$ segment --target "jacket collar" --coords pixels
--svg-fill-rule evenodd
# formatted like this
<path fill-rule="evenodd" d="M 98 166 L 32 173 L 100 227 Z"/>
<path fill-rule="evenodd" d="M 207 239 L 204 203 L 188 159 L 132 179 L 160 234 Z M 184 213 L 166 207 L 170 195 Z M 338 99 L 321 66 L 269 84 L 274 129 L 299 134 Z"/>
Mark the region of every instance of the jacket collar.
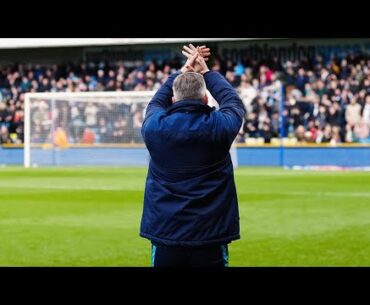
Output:
<path fill-rule="evenodd" d="M 170 114 L 176 112 L 200 112 L 209 113 L 216 109 L 214 108 L 216 107 L 210 107 L 206 105 L 200 100 L 190 99 L 186 99 L 188 100 L 184 100 L 178 101 L 171 105 L 167 110 L 167 114 Z"/>

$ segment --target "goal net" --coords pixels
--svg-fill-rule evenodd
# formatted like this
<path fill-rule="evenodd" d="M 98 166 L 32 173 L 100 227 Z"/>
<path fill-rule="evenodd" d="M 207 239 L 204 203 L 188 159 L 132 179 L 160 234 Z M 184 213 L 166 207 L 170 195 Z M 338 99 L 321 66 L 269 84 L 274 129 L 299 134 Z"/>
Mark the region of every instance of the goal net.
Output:
<path fill-rule="evenodd" d="M 122 91 L 118 92 L 82 92 L 26 93 L 25 98 L 25 128 L 24 151 L 24 167 L 53 166 L 146 166 L 149 161 L 149 154 L 145 147 L 141 134 L 141 127 L 144 119 L 146 106 L 155 92 L 151 91 Z M 234 165 L 237 165 L 236 150 L 233 146 L 231 153 Z M 217 105 L 210 95 L 211 105 Z"/>

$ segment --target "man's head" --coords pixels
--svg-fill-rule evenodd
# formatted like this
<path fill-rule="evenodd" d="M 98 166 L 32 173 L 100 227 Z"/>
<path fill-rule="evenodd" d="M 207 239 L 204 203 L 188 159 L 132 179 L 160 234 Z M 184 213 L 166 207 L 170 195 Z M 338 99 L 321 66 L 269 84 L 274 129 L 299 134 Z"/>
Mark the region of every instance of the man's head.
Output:
<path fill-rule="evenodd" d="M 176 77 L 173 84 L 173 91 L 174 95 L 173 98 L 173 102 L 175 102 L 187 99 L 193 99 L 202 100 L 203 104 L 208 104 L 208 100 L 206 92 L 206 85 L 203 77 L 201 74 L 193 72 L 186 72 Z"/>

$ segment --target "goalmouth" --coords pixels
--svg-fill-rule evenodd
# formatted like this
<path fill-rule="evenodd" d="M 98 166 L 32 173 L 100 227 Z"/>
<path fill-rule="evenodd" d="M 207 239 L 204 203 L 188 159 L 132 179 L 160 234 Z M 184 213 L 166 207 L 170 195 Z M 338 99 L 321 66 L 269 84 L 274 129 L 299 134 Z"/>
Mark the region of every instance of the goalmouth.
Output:
<path fill-rule="evenodd" d="M 156 91 L 109 91 L 105 92 L 59 92 L 25 93 L 24 165 L 26 168 L 44 166 L 147 166 L 149 161 L 149 155 L 141 136 L 141 126 L 145 116 L 146 107 Z M 236 149 L 233 145 L 230 151 L 234 166 L 237 167 L 237 160 Z M 210 106 L 218 106 L 208 91 Z"/>

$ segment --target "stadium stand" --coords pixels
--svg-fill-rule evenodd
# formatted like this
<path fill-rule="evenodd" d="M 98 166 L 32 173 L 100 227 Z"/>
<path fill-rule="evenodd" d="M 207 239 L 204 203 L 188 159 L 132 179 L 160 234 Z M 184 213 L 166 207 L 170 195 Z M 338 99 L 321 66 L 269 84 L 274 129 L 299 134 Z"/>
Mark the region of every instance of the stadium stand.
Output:
<path fill-rule="evenodd" d="M 281 83 L 285 83 L 285 95 L 284 125 L 282 129 L 282 136 L 302 143 L 338 143 L 345 142 L 370 143 L 370 57 L 364 53 L 353 54 L 349 52 L 342 57 L 328 59 L 319 55 L 314 57 L 280 62 L 275 58 L 268 58 L 261 61 L 247 59 L 237 62 L 220 56 L 211 64 L 211 68 L 223 74 L 238 91 L 247 109 L 245 122 L 237 138 L 238 143 L 248 142 L 252 139 L 261 139 L 265 144 L 280 136 L 279 119 L 279 98 Z M 82 62 L 78 64 L 31 65 L 17 64 L 0 66 L 0 144 L 23 144 L 24 96 L 26 92 L 53 92 L 64 91 L 68 92 L 97 91 L 156 90 L 166 79 L 169 74 L 180 67 L 181 63 L 174 61 L 159 64 L 155 62 Z M 73 107 L 68 115 L 75 118 L 76 126 L 74 137 L 85 137 L 87 142 L 98 139 L 103 143 L 114 137 L 119 137 L 127 126 L 138 131 L 130 137 L 132 143 L 142 142 L 139 132 L 143 118 L 141 109 L 129 109 L 108 135 L 104 128 L 104 118 L 99 118 L 99 110 L 91 103 L 83 108 Z M 92 126 L 99 134 L 90 134 Z"/>

